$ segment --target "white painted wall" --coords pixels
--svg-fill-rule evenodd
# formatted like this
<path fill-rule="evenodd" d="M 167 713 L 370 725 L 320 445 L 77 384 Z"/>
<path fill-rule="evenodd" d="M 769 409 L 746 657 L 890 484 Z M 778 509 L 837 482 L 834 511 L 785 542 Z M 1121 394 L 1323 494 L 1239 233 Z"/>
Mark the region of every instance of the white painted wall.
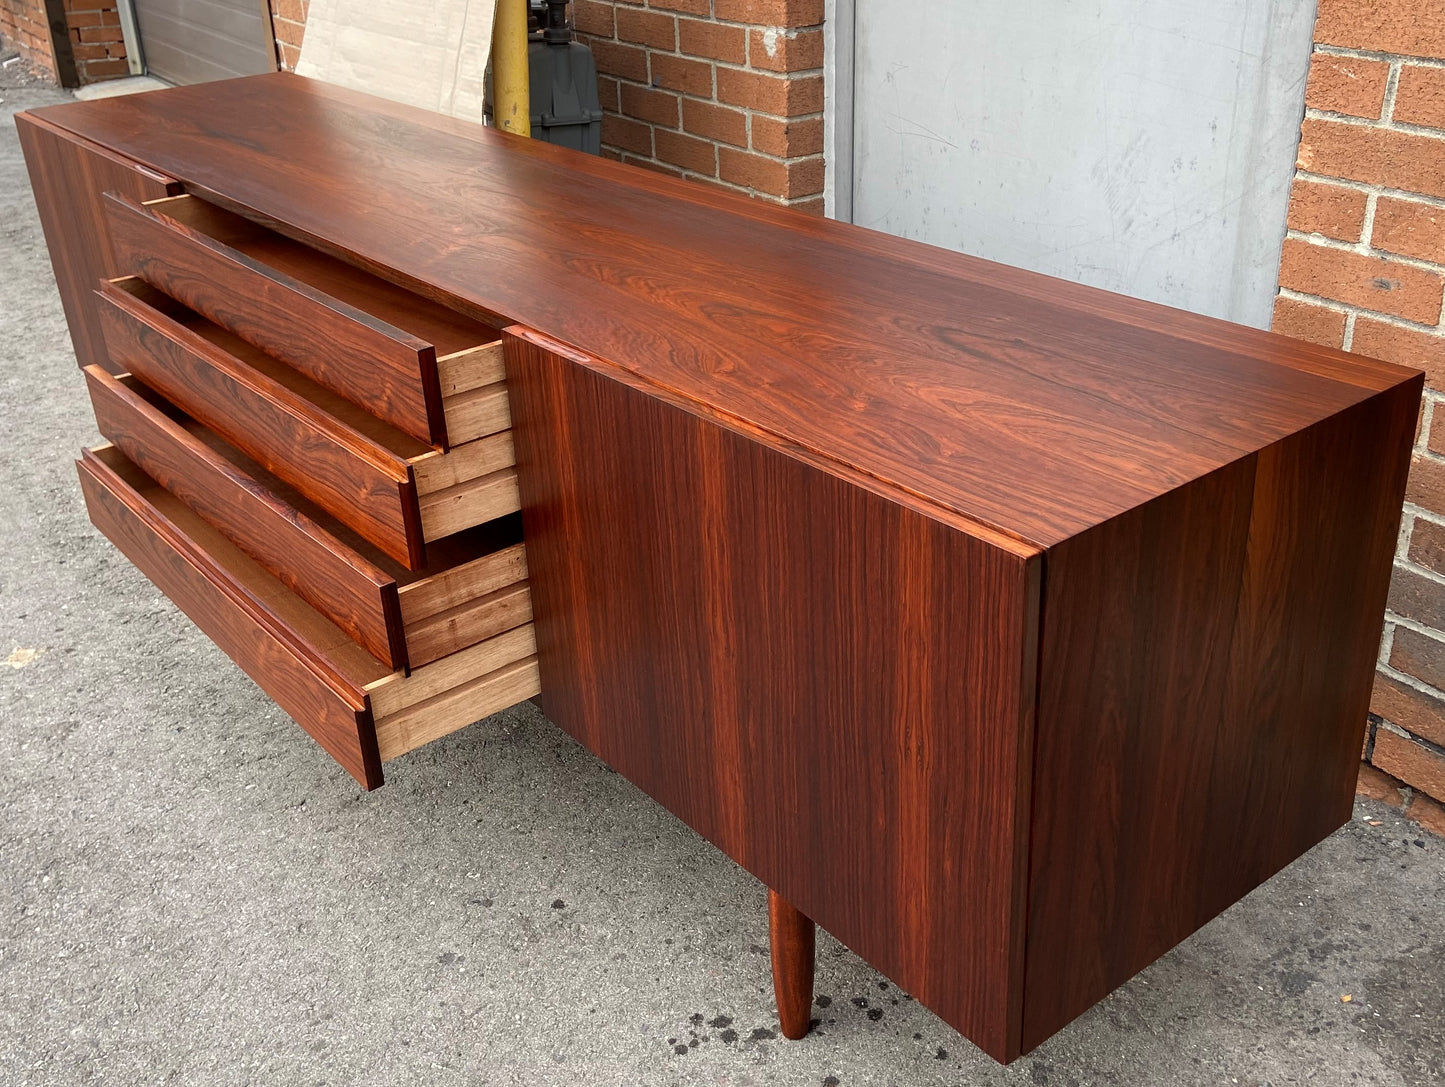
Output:
<path fill-rule="evenodd" d="M 830 17 L 828 130 L 834 213 L 870 227 L 1163 303 L 1264 328 L 1269 322 L 1297 142 L 1315 11 L 1314 0 L 964 0 L 920 4 L 915 0 L 833 0 Z"/>

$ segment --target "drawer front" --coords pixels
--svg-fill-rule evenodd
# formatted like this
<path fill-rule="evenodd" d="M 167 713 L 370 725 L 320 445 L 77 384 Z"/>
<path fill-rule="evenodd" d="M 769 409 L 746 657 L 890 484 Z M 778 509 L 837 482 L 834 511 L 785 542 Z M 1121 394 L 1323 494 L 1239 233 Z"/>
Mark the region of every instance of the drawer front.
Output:
<path fill-rule="evenodd" d="M 368 695 L 334 669 L 260 599 L 233 577 L 95 453 L 87 451 L 77 466 L 91 521 L 186 615 L 367 789 L 382 783 L 381 762 Z"/>
<path fill-rule="evenodd" d="M 342 628 L 356 642 L 394 670 L 408 667 L 396 580 L 275 495 L 134 390 L 96 366 L 85 370 L 99 430 L 132 462 L 213 525 L 295 593 Z"/>
<path fill-rule="evenodd" d="M 121 196 L 106 194 L 106 213 L 118 261 L 125 269 L 219 325 L 418 439 L 446 448 L 448 439 L 434 346 L 413 335 L 272 268 L 175 219 Z"/>
<path fill-rule="evenodd" d="M 408 463 L 123 289 L 107 282 L 98 293 L 97 304 L 110 358 L 388 554 L 413 570 L 425 566 L 425 547 L 414 478 Z"/>

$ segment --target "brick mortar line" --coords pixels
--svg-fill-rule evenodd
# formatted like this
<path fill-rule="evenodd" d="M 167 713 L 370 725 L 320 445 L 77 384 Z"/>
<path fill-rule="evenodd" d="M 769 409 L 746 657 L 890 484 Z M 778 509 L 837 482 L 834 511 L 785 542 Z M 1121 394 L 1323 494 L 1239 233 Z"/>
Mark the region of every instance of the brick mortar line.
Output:
<path fill-rule="evenodd" d="M 1383 124 L 1389 126 L 1394 124 L 1394 113 L 1401 69 L 1401 61 L 1392 61 L 1388 70 L 1386 87 L 1380 119 Z"/>
<path fill-rule="evenodd" d="M 1436 641 L 1441 641 L 1442 631 L 1420 622 L 1387 610 L 1386 615 L 1387 621 L 1393 626 L 1399 626 L 1429 637 Z M 1432 691 L 1436 690 L 1433 686 L 1415 677 L 1411 677 L 1416 683 Z M 1443 701 L 1445 699 L 1445 695 L 1441 695 Z M 1409 673 L 1400 673 L 1406 675 Z"/>
<path fill-rule="evenodd" d="M 1312 51 L 1324 55 L 1366 59 L 1389 62 L 1399 61 L 1431 68 L 1445 68 L 1445 59 L 1428 57 L 1418 57 L 1407 54 L 1349 48 L 1315 42 Z"/>
<path fill-rule="evenodd" d="M 1420 744 L 1440 757 L 1445 758 L 1445 748 L 1421 735 L 1411 732 L 1400 725 L 1381 716 L 1381 725 L 1396 734 Z"/>
<path fill-rule="evenodd" d="M 1421 566 L 1406 555 L 1402 557 L 1397 556 L 1393 564 L 1410 572 L 1423 576 L 1428 580 L 1440 586 L 1445 588 L 1445 576 Z M 1404 525 L 1402 521 L 1402 530 Z"/>
<path fill-rule="evenodd" d="M 1363 240 L 1355 243 L 1345 242 L 1317 233 L 1307 233 L 1290 228 L 1286 233 L 1286 238 L 1304 242 L 1324 248 L 1350 252 L 1360 255 L 1376 256 L 1425 271 L 1437 273 L 1445 273 L 1445 263 L 1428 261 L 1419 258 L 1380 249 Z M 1371 210 L 1367 204 L 1368 225 L 1373 227 L 1373 216 Z"/>
<path fill-rule="evenodd" d="M 1440 325 L 1427 325 L 1340 301 L 1286 287 L 1280 286 L 1278 290 L 1279 295 L 1290 299 L 1319 305 L 1337 311 L 1344 311 L 1347 316 L 1358 314 L 1410 331 L 1440 336 L 1445 332 Z M 1445 393 L 1445 390 L 1432 390 L 1430 392 Z"/>
<path fill-rule="evenodd" d="M 1445 140 L 1445 130 L 1406 122 L 1388 121 L 1383 118 L 1368 119 L 1342 113 L 1309 107 L 1305 112 L 1305 119 L 1323 120 L 1353 126 L 1411 134 L 1437 140 Z"/>
<path fill-rule="evenodd" d="M 1445 197 L 1439 197 L 1407 190 L 1393 188 L 1376 183 L 1364 182 L 1316 173 L 1297 167 L 1295 176 L 1306 180 L 1332 184 L 1362 192 L 1395 198 L 1413 200 L 1445 210 Z"/>

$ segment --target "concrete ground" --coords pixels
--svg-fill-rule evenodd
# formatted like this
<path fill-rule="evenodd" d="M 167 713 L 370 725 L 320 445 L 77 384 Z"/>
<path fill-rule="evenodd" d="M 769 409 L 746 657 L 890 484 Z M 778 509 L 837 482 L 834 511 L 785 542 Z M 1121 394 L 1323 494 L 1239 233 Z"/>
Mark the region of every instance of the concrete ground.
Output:
<path fill-rule="evenodd" d="M 98 439 L 70 347 L 9 115 L 67 96 L 0 74 L 0 407 L 7 447 L 0 468 L 0 713 L 0 1084 L 266 1084 L 270 1085 L 651 1084 L 1146 1085 L 1193 1084 L 1430 1085 L 1445 1080 L 1445 845 L 1383 806 L 1364 800 L 1348 826 L 1015 1065 L 1002 1069 L 829 938 L 820 939 L 818 1031 L 800 1043 L 781 1040 L 770 996 L 764 888 L 524 705 L 475 725 L 390 765 L 385 788 L 366 796 L 86 522 L 71 462 L 79 446 Z"/>

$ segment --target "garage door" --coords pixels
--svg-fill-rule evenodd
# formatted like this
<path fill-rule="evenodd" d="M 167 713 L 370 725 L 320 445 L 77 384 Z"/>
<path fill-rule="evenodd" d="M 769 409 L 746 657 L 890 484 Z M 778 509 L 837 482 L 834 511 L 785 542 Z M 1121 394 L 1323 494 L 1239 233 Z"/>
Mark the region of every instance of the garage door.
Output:
<path fill-rule="evenodd" d="M 271 71 L 276 67 L 269 11 L 265 0 L 132 0 L 147 73 L 171 83 L 190 84 Z"/>

